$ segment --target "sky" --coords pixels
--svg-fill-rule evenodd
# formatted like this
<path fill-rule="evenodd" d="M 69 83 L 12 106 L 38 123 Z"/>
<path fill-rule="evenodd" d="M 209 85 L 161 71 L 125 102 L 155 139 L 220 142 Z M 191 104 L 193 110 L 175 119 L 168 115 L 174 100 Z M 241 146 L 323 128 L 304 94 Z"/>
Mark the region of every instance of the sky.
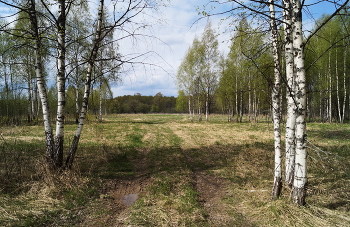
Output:
<path fill-rule="evenodd" d="M 147 65 L 136 65 L 135 68 L 128 73 L 122 74 L 122 82 L 112 87 L 113 96 L 133 95 L 137 93 L 144 95 L 154 95 L 160 92 L 165 96 L 177 96 L 176 76 L 177 70 L 187 50 L 190 46 L 195 36 L 200 37 L 208 20 L 204 19 L 198 21 L 199 17 L 197 7 L 202 7 L 203 1 L 195 0 L 190 1 L 180 0 L 172 0 L 170 6 L 162 8 L 161 15 L 157 15 L 162 21 L 161 23 L 154 25 L 151 30 L 151 34 L 160 40 L 152 39 L 148 40 L 143 43 L 138 43 L 138 47 L 134 48 L 127 44 L 120 45 L 120 53 L 126 53 L 132 49 L 139 53 L 149 51 L 154 51 L 153 55 L 144 62 L 154 64 L 153 66 Z M 213 26 L 218 26 L 219 18 L 212 19 Z M 219 46 L 223 50 L 225 49 L 223 43 Z M 224 36 L 218 38 L 223 40 Z"/>
<path fill-rule="evenodd" d="M 176 75 L 178 68 L 193 40 L 196 36 L 200 38 L 208 19 L 206 18 L 199 20 L 200 16 L 197 12 L 203 10 L 203 4 L 208 1 L 198 0 L 172 0 L 169 6 L 161 9 L 162 14 L 155 17 L 161 18 L 162 22 L 153 26 L 151 30 L 151 34 L 160 40 L 149 40 L 144 43 L 139 43 L 136 47 L 126 43 L 120 44 L 120 52 L 125 55 L 132 50 L 139 53 L 149 51 L 154 51 L 154 55 L 144 59 L 145 65 L 134 65 L 133 69 L 128 72 L 121 75 L 122 81 L 112 86 L 113 96 L 133 95 L 136 93 L 143 95 L 154 95 L 160 92 L 165 96 L 177 96 Z M 228 53 L 229 41 L 232 33 L 227 31 L 229 20 L 224 20 L 228 15 L 210 17 L 213 28 L 218 28 L 219 49 L 224 55 Z M 326 3 L 322 3 L 308 7 L 303 16 L 304 22 L 304 27 L 307 31 L 311 29 L 316 19 L 325 13 L 330 13 L 335 10 L 334 6 Z M 231 5 L 227 4 L 223 6 L 216 4 L 215 12 L 226 11 Z M 312 4 L 318 0 L 308 0 L 305 4 Z M 147 65 L 148 63 L 153 65 Z"/>
<path fill-rule="evenodd" d="M 139 54 L 148 53 L 142 57 L 137 59 L 141 64 L 125 65 L 121 73 L 121 81 L 112 85 L 113 96 L 133 95 L 139 93 L 142 95 L 156 95 L 159 91 L 165 96 L 177 96 L 176 76 L 178 68 L 193 40 L 196 36 L 200 38 L 208 19 L 212 24 L 212 28 L 217 28 L 219 45 L 219 51 L 225 55 L 228 53 L 229 41 L 232 34 L 228 25 L 231 21 L 226 15 L 215 16 L 198 20 L 201 16 L 197 13 L 203 10 L 203 5 L 210 0 L 161 0 L 169 5 L 166 7 L 161 7 L 157 13 L 150 13 L 146 19 L 150 19 L 150 27 L 145 28 L 141 33 L 148 36 L 136 40 L 124 39 L 119 42 L 119 50 L 122 55 L 127 56 L 135 56 Z M 313 5 L 304 11 L 304 29 L 309 30 L 313 27 L 314 21 L 324 13 L 330 13 L 334 11 L 335 6 L 322 0 L 320 4 Z M 215 8 L 209 6 L 205 9 L 215 12 L 224 12 L 232 7 L 231 3 L 219 5 L 215 3 Z M 3 16 L 8 13 L 8 8 L 4 8 L 0 6 L 0 12 Z M 320 0 L 307 0 L 305 4 L 312 4 Z M 107 6 L 112 8 L 112 5 Z"/>

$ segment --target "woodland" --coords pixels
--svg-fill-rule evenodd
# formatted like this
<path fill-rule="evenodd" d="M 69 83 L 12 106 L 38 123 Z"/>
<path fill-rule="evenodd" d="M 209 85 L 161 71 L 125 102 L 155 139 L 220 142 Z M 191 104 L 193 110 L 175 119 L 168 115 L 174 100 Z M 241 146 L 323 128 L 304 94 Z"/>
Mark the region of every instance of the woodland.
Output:
<path fill-rule="evenodd" d="M 349 158 L 350 86 L 349 29 L 350 25 L 348 1 L 325 1 L 334 7 L 334 12 L 317 18 L 309 30 L 303 28 L 303 12 L 315 4 L 298 0 L 268 1 L 207 1 L 216 4 L 229 4 L 229 11 L 214 13 L 204 5 L 202 10 L 198 7 L 199 21 L 224 14 L 230 22 L 231 37 L 228 43 L 229 51 L 224 55 L 219 50 L 217 25 L 208 20 L 202 35 L 194 38 L 183 58 L 176 75 L 178 97 L 168 97 L 159 92 L 153 96 L 138 94 L 114 97 L 111 88 L 121 82 L 123 75 L 132 71 L 137 64 L 145 65 L 150 52 L 121 54 L 118 45 L 123 41 L 150 38 L 138 32 L 149 26 L 149 15 L 171 5 L 168 1 L 146 0 L 110 1 L 100 0 L 94 4 L 84 1 L 50 1 L 42 0 L 14 1 L 0 0 L 1 4 L 9 9 L 9 14 L 0 19 L 0 225 L 7 226 L 296 226 L 350 226 L 349 205 Z"/>

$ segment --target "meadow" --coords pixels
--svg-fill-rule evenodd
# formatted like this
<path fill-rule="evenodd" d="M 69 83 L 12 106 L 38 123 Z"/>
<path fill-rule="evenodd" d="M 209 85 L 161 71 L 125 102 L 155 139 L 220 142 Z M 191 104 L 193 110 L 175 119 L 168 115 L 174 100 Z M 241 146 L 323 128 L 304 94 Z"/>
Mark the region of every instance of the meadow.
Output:
<path fill-rule="evenodd" d="M 72 171 L 63 171 L 54 174 L 47 169 L 45 163 L 45 148 L 43 126 L 39 125 L 15 126 L 0 126 L 0 226 L 350 226 L 350 145 L 350 124 L 340 124 L 308 123 L 308 165 L 309 181 L 306 207 L 298 207 L 290 203 L 289 197 L 290 189 L 284 186 L 281 198 L 275 201 L 271 200 L 274 167 L 273 128 L 271 122 L 245 123 L 229 123 L 226 116 L 218 115 L 210 116 L 209 122 L 191 122 L 187 115 L 137 114 L 107 116 L 102 123 L 90 121 L 84 128 L 74 166 Z M 67 150 L 73 136 L 76 125 L 66 124 L 65 145 Z M 131 201 L 129 195 L 137 199 Z"/>

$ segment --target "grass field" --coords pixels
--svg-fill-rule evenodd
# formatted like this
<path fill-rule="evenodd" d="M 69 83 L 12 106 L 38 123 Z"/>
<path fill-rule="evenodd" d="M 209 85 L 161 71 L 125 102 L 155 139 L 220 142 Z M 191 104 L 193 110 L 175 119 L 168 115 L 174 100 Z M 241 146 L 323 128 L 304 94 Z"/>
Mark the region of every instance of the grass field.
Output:
<path fill-rule="evenodd" d="M 103 123 L 90 122 L 84 128 L 73 171 L 54 174 L 47 170 L 44 162 L 45 146 L 42 126 L 26 126 L 0 127 L 0 226 L 350 226 L 350 124 L 330 124 L 308 123 L 308 164 L 309 179 L 307 203 L 306 207 L 297 207 L 289 202 L 289 189 L 284 187 L 282 197 L 276 201 L 271 201 L 271 192 L 273 181 L 273 133 L 271 123 L 228 123 L 225 116 L 211 116 L 209 122 L 190 122 L 187 115 L 157 115 L 120 115 L 107 117 Z M 67 125 L 65 141 L 68 150 L 76 125 Z M 126 195 L 136 195 L 137 201 L 129 206 L 125 204 Z"/>

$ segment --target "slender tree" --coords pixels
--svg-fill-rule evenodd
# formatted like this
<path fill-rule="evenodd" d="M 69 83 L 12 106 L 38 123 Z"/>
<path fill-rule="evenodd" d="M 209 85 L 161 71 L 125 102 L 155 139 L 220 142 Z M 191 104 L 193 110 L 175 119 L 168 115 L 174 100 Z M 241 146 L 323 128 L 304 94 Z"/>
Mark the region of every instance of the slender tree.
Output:
<path fill-rule="evenodd" d="M 281 192 L 282 186 L 282 167 L 281 144 L 280 121 L 280 112 L 281 114 L 280 105 L 280 76 L 281 78 L 280 71 L 280 63 L 278 49 L 277 25 L 275 18 L 275 9 L 273 0 L 269 0 L 270 22 L 271 32 L 272 50 L 274 61 L 274 84 L 272 90 L 272 110 L 274 129 L 274 136 L 275 158 L 274 182 L 272 193 L 272 199 L 275 199 L 279 197 Z"/>
<path fill-rule="evenodd" d="M 294 179 L 292 191 L 291 196 L 293 202 L 299 205 L 304 205 L 306 196 L 307 184 L 307 164 L 306 157 L 307 159 L 306 141 L 306 86 L 304 62 L 304 46 L 302 32 L 302 11 L 301 4 L 299 0 L 292 0 L 292 25 L 293 30 L 292 34 L 293 38 L 294 65 L 295 73 L 295 84 L 296 88 L 295 99 L 297 109 L 296 110 L 296 149 L 295 160 Z"/>
<path fill-rule="evenodd" d="M 286 157 L 285 164 L 285 182 L 291 189 L 294 179 L 295 150 L 295 127 L 296 115 L 295 113 L 296 109 L 294 97 L 295 97 L 295 85 L 294 68 L 294 64 L 292 34 L 292 20 L 291 2 L 286 0 L 287 1 L 283 1 L 284 7 L 283 13 L 284 19 L 285 41 L 284 49 L 285 51 L 285 69 L 287 84 L 286 94 L 287 102 L 287 112 L 286 131 L 285 135 L 286 141 L 286 146 L 285 153 Z"/>

